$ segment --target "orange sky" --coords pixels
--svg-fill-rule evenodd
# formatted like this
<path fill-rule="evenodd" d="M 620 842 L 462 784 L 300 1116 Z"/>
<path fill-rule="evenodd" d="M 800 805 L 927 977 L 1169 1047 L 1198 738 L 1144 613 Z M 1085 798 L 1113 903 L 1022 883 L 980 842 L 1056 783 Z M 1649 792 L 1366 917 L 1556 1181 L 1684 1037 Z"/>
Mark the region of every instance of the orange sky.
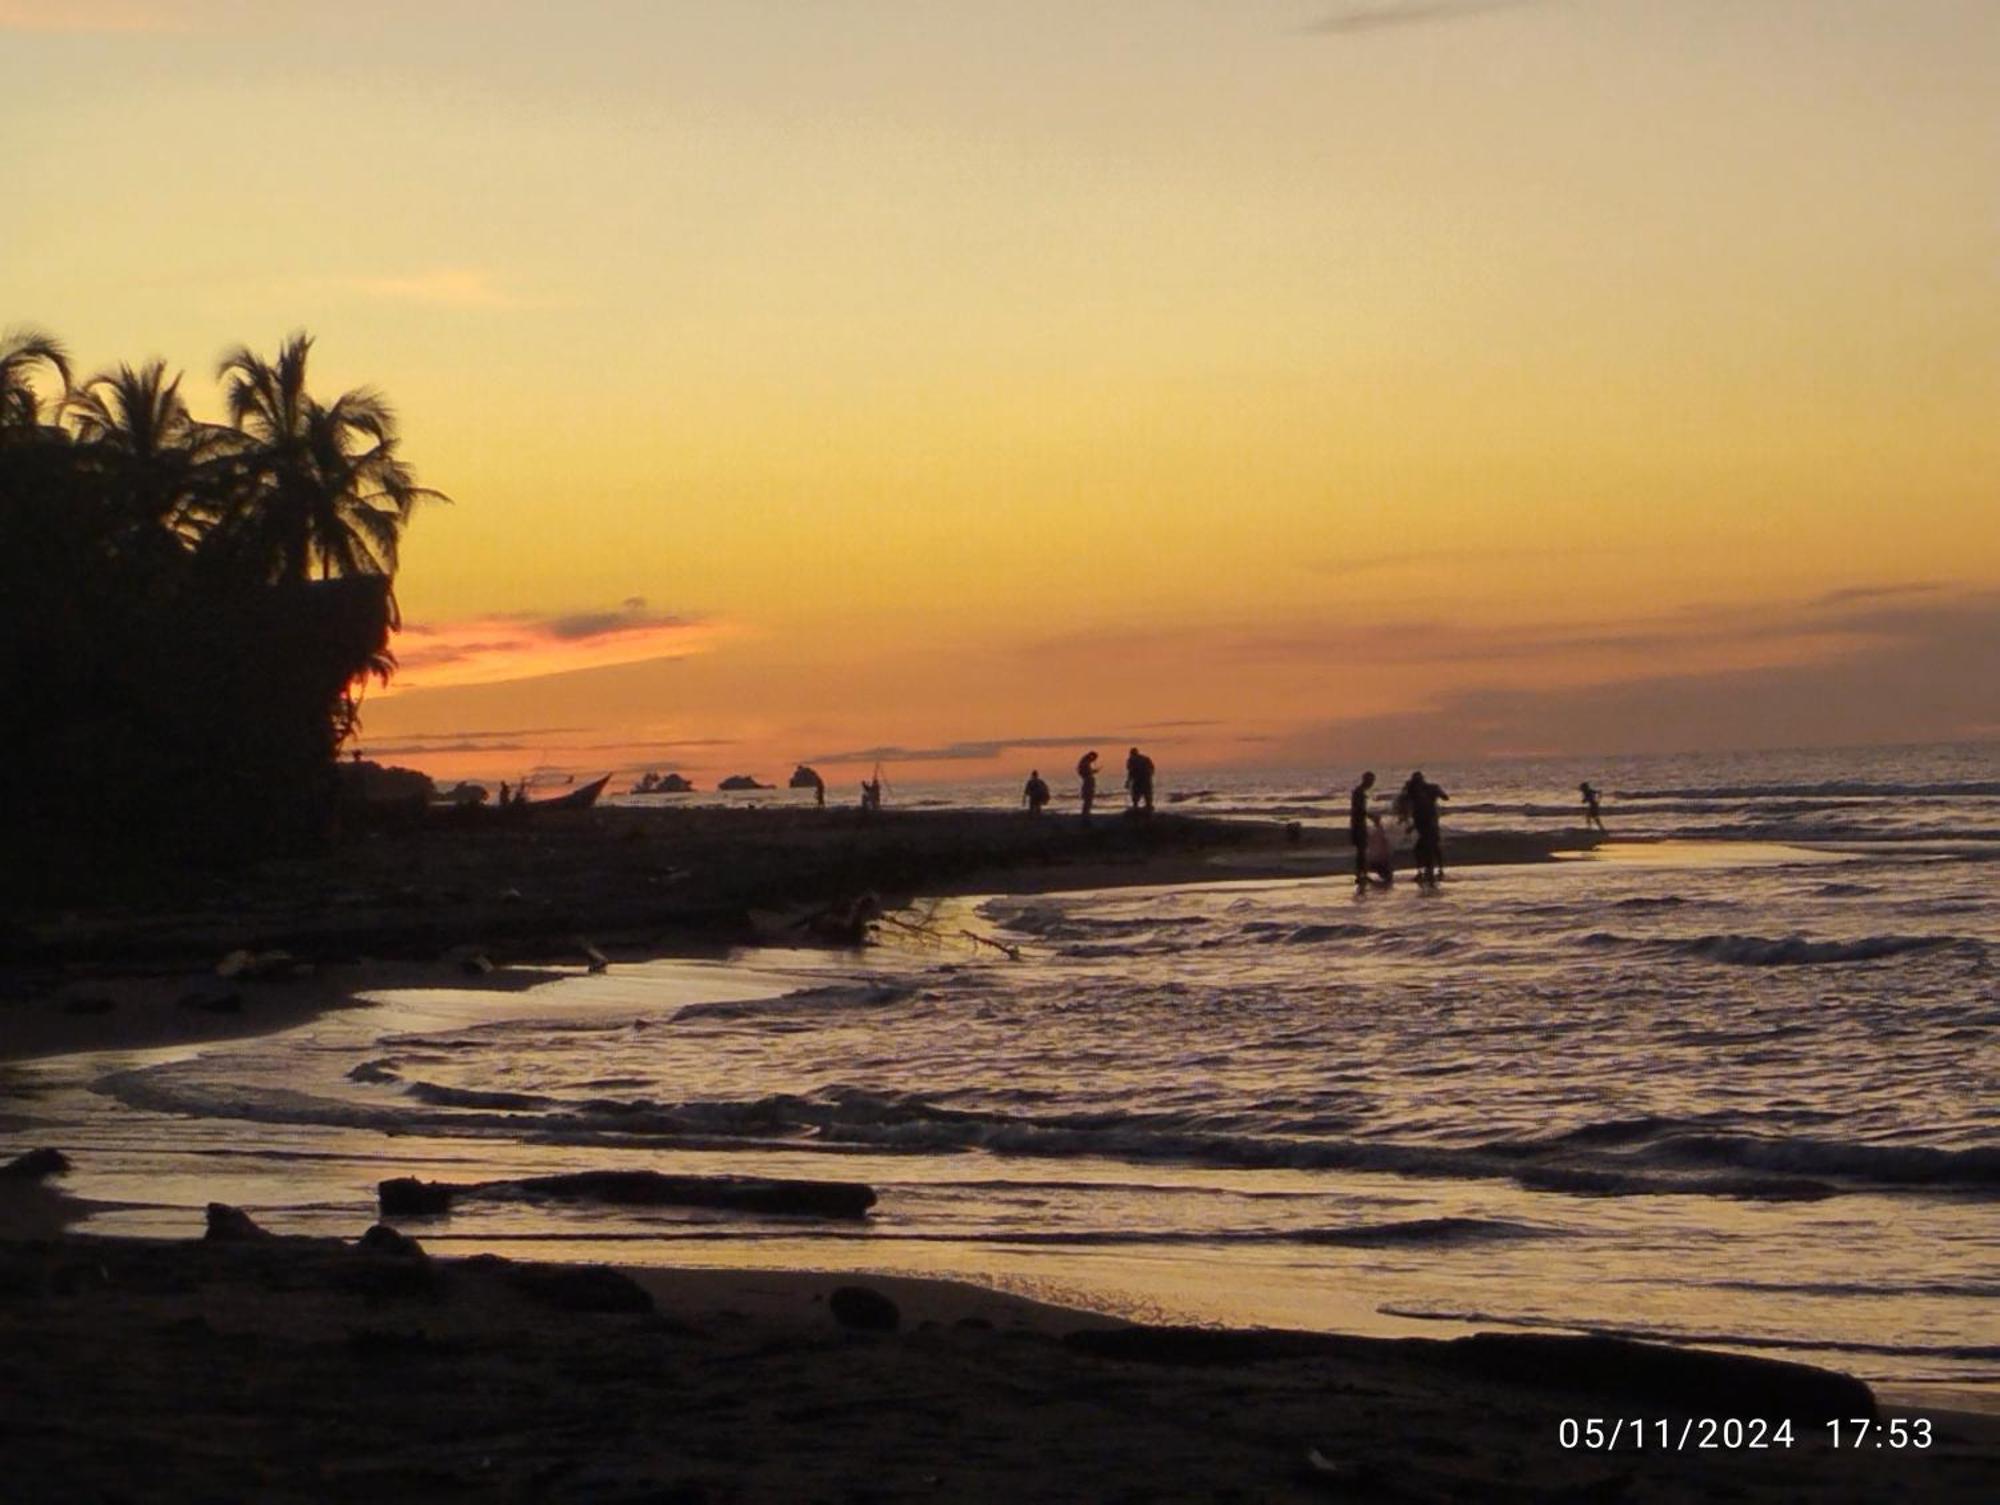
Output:
<path fill-rule="evenodd" d="M 367 744 L 445 775 L 675 765 L 706 779 L 887 748 L 903 778 L 1016 774 L 1044 743 L 1153 741 L 1172 765 L 2000 735 L 2000 424 L 2000 134 L 1991 129 L 2000 9 L 1981 0 L 1559 0 L 1498 6 L 1365 3 L 974 4 L 439 0 L 323 7 L 210 0 L 0 1 L 11 157 L 4 315 L 55 329 L 87 366 L 160 353 L 204 376 L 221 347 L 311 328 L 320 385 L 378 384 L 398 404 L 420 476 L 456 499 L 416 520 L 405 547 L 403 676 L 368 703 Z"/>

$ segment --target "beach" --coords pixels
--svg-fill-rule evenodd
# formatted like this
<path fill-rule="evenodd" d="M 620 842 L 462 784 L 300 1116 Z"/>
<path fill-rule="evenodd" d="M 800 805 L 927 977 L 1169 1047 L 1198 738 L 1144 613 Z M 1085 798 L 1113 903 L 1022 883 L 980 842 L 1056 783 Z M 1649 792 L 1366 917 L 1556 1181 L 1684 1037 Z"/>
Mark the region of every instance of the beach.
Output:
<path fill-rule="evenodd" d="M 569 1269 L 371 1251 L 336 1241 L 250 1238 L 240 1241 L 65 1240 L 0 1243 L 0 1378 L 9 1393 L 8 1478 L 13 1498 L 665 1500 L 1575 1500 L 1987 1498 L 2000 1457 L 2000 1423 L 1982 1416 L 1931 1414 L 1922 1452 L 1833 1449 L 1826 1421 L 1857 1406 L 1822 1374 L 1774 1364 L 1755 1373 L 1654 1375 L 1646 1351 L 1465 1354 L 1450 1344 L 1138 1328 L 953 1283 L 871 1278 L 865 1286 L 894 1311 L 894 1332 L 846 1327 L 830 1311 L 851 1280 L 796 1272 Z M 1768 1447 L 1682 1446 L 1682 1421 L 1726 1407 L 1755 1409 L 1770 1429 Z M 1603 1452 L 1560 1444 L 1562 1422 L 1657 1420 L 1665 1440 Z M 23 1197 L 0 1202 L 18 1221 Z"/>
<path fill-rule="evenodd" d="M 547 978 L 534 965 L 588 963 L 592 952 L 626 961 L 656 956 L 723 955 L 731 946 L 823 944 L 811 922 L 867 898 L 893 908 L 920 894 L 1036 893 L 1233 878 L 1311 877 L 1352 870 L 1351 849 L 1322 830 L 1295 840 L 1280 821 L 1247 823 L 1172 814 L 1035 819 L 983 810 L 826 811 L 792 808 L 613 807 L 509 821 L 443 811 L 425 823 L 357 833 L 326 854 L 236 868 L 128 874 L 108 898 L 90 886 L 14 910 L 0 942 L 0 1058 L 231 1037 L 287 1027 L 365 990 L 441 983 L 509 968 L 486 986 L 517 989 Z M 1482 836 L 1454 854 L 1464 863 L 1533 860 L 1590 848 L 1589 837 Z"/>
<path fill-rule="evenodd" d="M 806 810 L 601 811 L 559 828 L 390 835 L 215 889 L 35 919 L 13 931 L 0 1155 L 47 1145 L 70 1157 L 64 1174 L 0 1179 L 5 1384 L 25 1399 L 8 1445 L 28 1496 L 615 1499 L 1981 1499 L 2000 1475 L 1992 1401 L 1991 1172 L 1980 1126 L 1982 921 L 1964 859 L 1920 860 L 1922 802 L 1987 795 L 1883 795 L 1918 812 L 1860 851 L 1852 791 L 1792 800 L 1842 828 L 1712 834 L 1733 785 L 1699 797 L 1675 783 L 1653 823 L 1606 845 L 1500 798 L 1452 832 L 1444 891 L 1354 894 L 1337 796 L 1215 792 L 1233 818 L 1102 821 L 958 809 L 872 822 Z M 744 1200 L 743 1183 L 865 1186 L 864 1217 Z M 862 948 L 829 943 L 810 922 L 872 891 L 884 909 Z M 1928 1446 L 1833 1446 L 1846 1411 L 1922 1427 Z M 895 1327 L 855 1326 L 833 1315 L 836 1290 L 888 1297 Z M 391 1209 L 379 1188 L 395 1178 L 455 1190 L 440 1210 Z M 209 1202 L 241 1209 L 266 1235 L 203 1238 Z M 1644 1425 L 1592 1447 L 1589 1420 Z M 657 866 L 671 897 L 631 892 Z"/>

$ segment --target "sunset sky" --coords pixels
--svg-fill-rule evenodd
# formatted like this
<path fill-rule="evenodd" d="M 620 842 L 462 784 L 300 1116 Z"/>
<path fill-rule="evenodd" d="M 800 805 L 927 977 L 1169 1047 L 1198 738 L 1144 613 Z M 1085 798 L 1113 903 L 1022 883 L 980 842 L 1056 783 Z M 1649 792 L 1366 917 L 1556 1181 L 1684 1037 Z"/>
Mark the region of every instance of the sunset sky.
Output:
<path fill-rule="evenodd" d="M 0 0 L 0 320 L 53 330 L 85 368 L 158 354 L 188 369 L 199 412 L 218 415 L 211 368 L 224 347 L 311 329 L 322 392 L 370 382 L 395 402 L 419 476 L 456 500 L 417 516 L 404 545 L 402 675 L 367 707 L 369 749 L 446 775 L 675 766 L 699 778 L 889 761 L 903 778 L 1015 775 L 1080 743 L 1144 742 L 1176 767 L 2000 737 L 2000 5 L 1990 0 L 1071 0 L 976 5 L 949 0 L 359 0 Z"/>

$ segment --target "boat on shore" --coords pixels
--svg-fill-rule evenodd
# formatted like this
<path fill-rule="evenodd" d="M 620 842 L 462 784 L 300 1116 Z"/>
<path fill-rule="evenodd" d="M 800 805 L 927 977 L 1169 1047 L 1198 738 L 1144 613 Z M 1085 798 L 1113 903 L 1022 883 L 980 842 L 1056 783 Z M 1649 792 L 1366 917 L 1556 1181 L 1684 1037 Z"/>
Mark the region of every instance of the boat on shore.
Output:
<path fill-rule="evenodd" d="M 571 810 L 587 809 L 594 805 L 612 777 L 608 774 L 590 783 L 583 785 L 558 796 L 529 800 L 521 807 L 531 811 Z"/>

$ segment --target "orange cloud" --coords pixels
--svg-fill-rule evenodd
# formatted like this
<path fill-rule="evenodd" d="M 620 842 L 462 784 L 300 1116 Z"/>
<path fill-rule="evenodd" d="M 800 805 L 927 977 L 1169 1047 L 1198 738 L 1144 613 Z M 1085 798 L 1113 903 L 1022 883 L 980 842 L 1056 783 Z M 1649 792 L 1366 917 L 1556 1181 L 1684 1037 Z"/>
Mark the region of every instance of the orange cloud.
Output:
<path fill-rule="evenodd" d="M 497 614 L 436 624 L 407 624 L 392 643 L 399 667 L 385 693 L 455 686 L 490 684 L 706 653 L 732 630 L 724 623 L 653 611 L 642 598 L 633 597 L 612 608 L 553 615 Z"/>

